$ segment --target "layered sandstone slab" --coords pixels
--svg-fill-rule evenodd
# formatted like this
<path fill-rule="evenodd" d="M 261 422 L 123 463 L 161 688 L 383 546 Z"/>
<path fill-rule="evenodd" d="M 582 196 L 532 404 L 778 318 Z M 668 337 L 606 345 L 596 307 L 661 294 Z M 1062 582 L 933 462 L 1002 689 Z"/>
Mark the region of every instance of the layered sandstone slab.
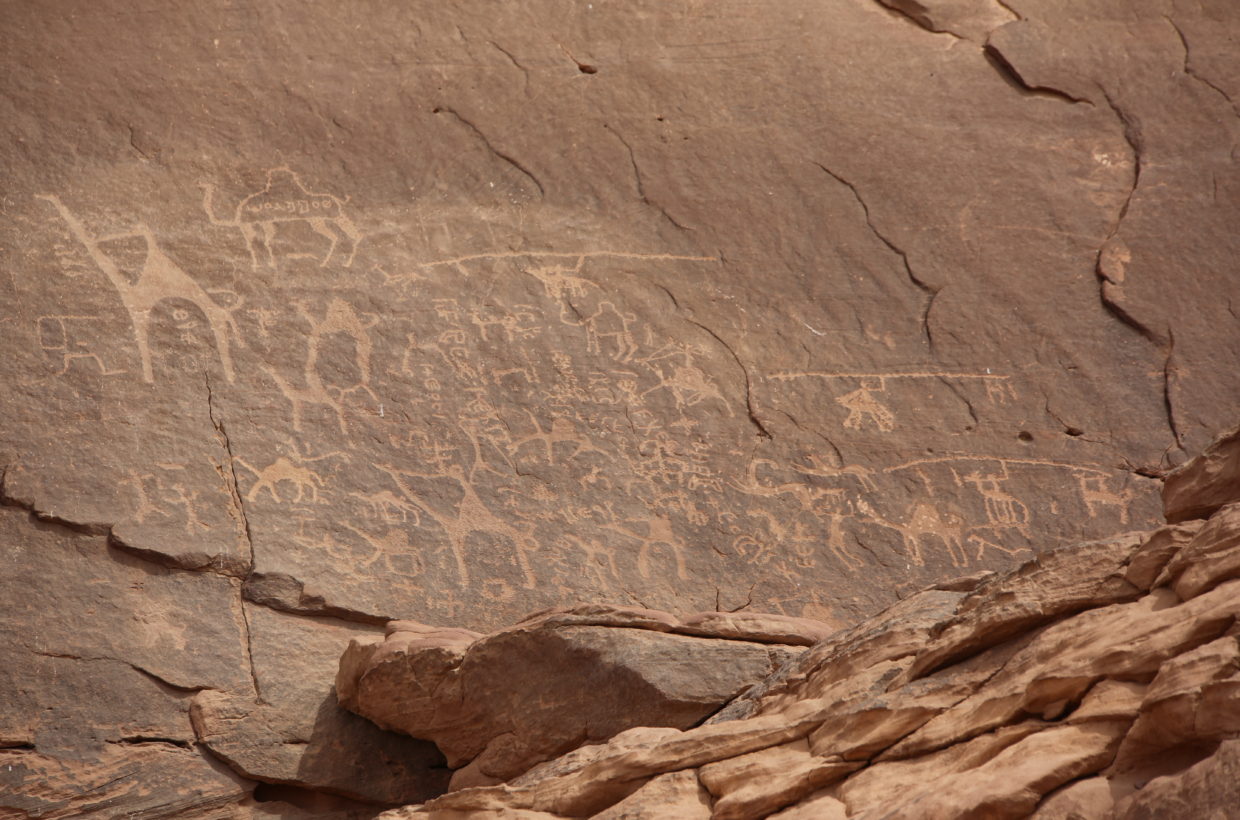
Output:
<path fill-rule="evenodd" d="M 886 654 L 933 641 L 926 671 L 980 649 L 993 627 L 1017 633 L 1099 603 L 1048 552 L 1161 524 L 1158 479 L 1235 422 L 1240 188 L 1236 167 L 1239 7 L 1230 0 L 786 0 L 774 11 L 745 0 L 298 2 L 4 3 L 0 79 L 0 543 L 8 573 L 0 577 L 1 745 L 38 762 L 2 789 L 27 798 L 62 765 L 91 785 L 111 779 L 109 749 L 164 743 L 230 768 L 232 785 L 197 764 L 202 793 L 288 798 L 315 815 L 365 813 L 438 793 L 448 776 L 431 744 L 384 732 L 338 708 L 332 689 L 340 647 L 397 619 L 491 632 L 535 610 L 587 601 L 681 613 L 744 607 L 846 628 L 885 610 L 855 649 L 831 651 L 843 676 Z M 1173 475 L 1166 487 L 1178 524 L 1141 546 L 1120 578 L 1110 576 L 1116 545 L 1091 548 L 1099 595 L 1116 603 L 1149 588 L 1220 504 Z M 1009 580 L 1016 603 L 992 602 L 962 621 L 952 614 L 960 594 L 1038 554 L 1065 585 L 1059 597 L 1026 596 L 1040 570 Z M 1180 562 L 1169 569 L 1178 592 L 1219 585 Z M 723 714 L 744 715 L 782 680 L 770 678 Z M 701 795 L 670 776 L 658 788 L 688 808 Z M 1206 562 L 1232 562 L 1223 536 L 1193 549 Z M 157 794 L 134 812 L 182 804 Z M 735 639 L 715 615 L 707 639 Z"/>
<path fill-rule="evenodd" d="M 353 641 L 341 660 L 335 688 L 342 705 L 382 726 L 436 742 L 456 771 L 454 787 L 510 780 L 534 765 L 586 743 L 597 743 L 634 726 L 689 728 L 718 710 L 723 704 L 832 631 L 826 624 L 779 616 L 736 613 L 706 613 L 681 620 L 666 612 L 598 606 L 584 606 L 540 613 L 508 629 L 486 635 L 401 621 L 390 623 L 384 640 Z"/>
<path fill-rule="evenodd" d="M 499 785 L 458 788 L 429 803 L 387 813 L 393 820 L 451 813 L 457 818 L 484 818 L 521 810 L 553 818 L 658 817 L 663 801 L 673 801 L 688 816 L 720 820 L 832 818 L 1096 818 L 1206 817 L 1230 811 L 1240 727 L 1240 585 L 1231 556 L 1237 504 L 1219 507 L 1208 520 L 1055 551 L 1006 573 L 924 590 L 877 616 L 819 642 L 702 726 L 686 729 L 633 728 L 601 743 L 587 744 Z M 1182 468 L 1182 485 L 1203 487 L 1200 507 L 1221 497 L 1210 477 L 1240 469 L 1240 452 L 1222 465 L 1216 448 Z"/>

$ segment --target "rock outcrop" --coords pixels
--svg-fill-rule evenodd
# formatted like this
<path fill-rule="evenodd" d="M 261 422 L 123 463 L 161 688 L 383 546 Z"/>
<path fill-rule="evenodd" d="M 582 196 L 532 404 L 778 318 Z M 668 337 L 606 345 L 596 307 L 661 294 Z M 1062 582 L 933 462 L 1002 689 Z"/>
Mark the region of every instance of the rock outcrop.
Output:
<path fill-rule="evenodd" d="M 1162 478 L 1234 422 L 1240 358 L 1240 231 L 1240 5 L 1232 0 L 627 0 L 522 0 L 43 2 L 0 3 L 0 496 L 0 814 L 244 813 L 364 817 L 441 794 L 452 776 L 435 744 L 388 731 L 340 708 L 332 689 L 341 648 L 395 620 L 495 633 L 530 612 L 591 602 L 679 614 L 744 608 L 848 628 L 895 605 L 908 620 L 881 640 L 915 646 L 920 624 L 989 572 L 1002 574 L 1056 548 L 1159 527 Z M 1225 547 L 1195 545 L 1206 568 L 1169 563 L 1220 501 L 1173 477 L 1172 528 L 1145 545 L 1107 589 L 1122 603 L 1133 587 L 1202 591 L 1228 571 Z M 1075 584 L 1011 613 L 976 599 L 927 664 L 954 663 L 989 628 L 1022 631 L 1090 604 L 1091 590 Z M 652 784 L 674 805 L 697 806 L 704 786 L 674 772 Z M 1113 541 L 1089 552 L 1100 568 L 1128 547 Z"/>
<path fill-rule="evenodd" d="M 435 742 L 455 770 L 452 787 L 499 782 L 518 776 L 534 765 L 588 742 L 598 742 L 635 726 L 690 728 L 831 631 L 825 624 L 780 616 L 707 612 L 681 621 L 668 612 L 599 606 L 582 606 L 537 614 L 508 629 L 487 636 L 399 621 L 388 624 L 386 639 L 354 640 L 342 659 L 335 687 L 341 704 L 381 726 Z"/>
<path fill-rule="evenodd" d="M 543 763 L 499 785 L 454 784 L 454 790 L 426 804 L 388 812 L 383 817 L 692 818 L 731 820 L 758 818 L 1040 818 L 1044 820 L 1223 816 L 1234 808 L 1234 776 L 1240 757 L 1240 602 L 1240 452 L 1217 445 L 1179 470 L 1167 484 L 1168 515 L 1181 521 L 1156 530 L 1052 551 L 1010 571 L 922 590 L 884 612 L 816 643 L 700 726 L 689 728 L 636 727 Z M 342 658 L 342 678 L 357 674 L 357 659 L 369 650 L 355 643 Z M 386 655 L 412 670 L 420 653 L 393 644 Z M 389 718 L 400 711 L 399 689 L 375 695 L 390 698 Z M 381 649 L 369 648 L 374 670 L 382 669 Z M 1186 507 L 1209 517 L 1186 520 Z M 441 746 L 472 738 L 441 737 Z M 502 683 L 493 700 L 507 703 Z M 406 690 L 426 685 L 409 677 Z"/>

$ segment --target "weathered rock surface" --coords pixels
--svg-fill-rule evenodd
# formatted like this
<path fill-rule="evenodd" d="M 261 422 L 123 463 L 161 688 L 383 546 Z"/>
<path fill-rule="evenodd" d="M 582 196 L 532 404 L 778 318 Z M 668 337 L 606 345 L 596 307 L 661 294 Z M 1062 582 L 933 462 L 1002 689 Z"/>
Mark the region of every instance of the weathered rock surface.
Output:
<path fill-rule="evenodd" d="M 498 785 L 453 784 L 453 791 L 426 804 L 387 812 L 384 817 L 491 817 L 518 810 L 562 818 L 656 816 L 662 801 L 677 801 L 687 815 L 732 820 L 766 817 L 899 818 L 1087 818 L 1224 817 L 1233 812 L 1240 729 L 1240 583 L 1230 562 L 1209 558 L 1222 554 L 1239 504 L 1220 507 L 1202 526 L 1181 525 L 1053 551 L 1008 572 L 955 585 L 969 592 L 927 588 L 876 617 L 823 639 L 706 724 L 684 730 L 635 728 L 567 754 Z M 1186 482 L 1202 481 L 1193 471 L 1217 471 L 1217 460 L 1203 457 L 1183 467 Z M 342 671 L 363 647 L 354 644 L 342 660 Z"/>
<path fill-rule="evenodd" d="M 7 562 L 0 579 L 0 692 L 0 815 L 7 817 L 107 816 L 196 817 L 266 816 L 272 808 L 278 816 L 371 817 L 383 807 L 424 799 L 446 788 L 448 773 L 433 745 L 381 730 L 338 706 L 330 687 L 342 643 L 378 628 L 283 614 L 242 601 L 240 579 L 207 572 L 191 572 L 155 565 L 116 548 L 104 537 L 37 520 L 25 510 L 0 505 L 0 545 Z M 326 799 L 303 811 L 279 797 L 252 802 L 257 783 L 287 785 L 298 800 L 317 791 L 352 799 Z"/>
<path fill-rule="evenodd" d="M 787 617 L 720 613 L 703 614 L 680 621 L 670 613 L 599 606 L 585 606 L 538 614 L 509 629 L 485 636 L 402 621 L 390 623 L 386 639 L 353 640 L 341 660 L 336 686 L 340 704 L 382 726 L 435 742 L 456 770 L 453 787 L 499 782 L 515 777 L 540 762 L 587 743 L 599 742 L 635 726 L 690 728 L 829 632 L 825 625 Z"/>
<path fill-rule="evenodd" d="M 1240 501 L 1240 457 L 1236 456 L 1240 448 L 1240 426 L 1222 436 L 1191 461 L 1166 476 L 1162 493 L 1166 518 L 1172 522 L 1208 517 L 1225 505 Z"/>
<path fill-rule="evenodd" d="M 202 795 L 241 794 L 238 812 L 354 817 L 443 789 L 445 775 L 431 744 L 384 733 L 330 704 L 339 647 L 396 619 L 490 633 L 532 611 L 589 601 L 681 613 L 745 608 L 850 630 L 757 686 L 712 720 L 746 715 L 814 670 L 820 689 L 916 654 L 926 676 L 969 662 L 978 676 L 1019 637 L 1107 600 L 1119 606 L 1156 588 L 1209 595 L 1231 575 L 1227 528 L 1193 547 L 1207 571 L 1176 555 L 1215 510 L 1236 502 L 1227 470 L 1172 474 L 1163 490 L 1173 528 L 1146 542 L 1116 577 L 1114 546 L 1092 547 L 1098 592 L 1063 573 L 1055 596 L 1030 592 L 1042 569 L 1009 579 L 1013 602 L 973 597 L 978 613 L 957 617 L 956 603 L 1035 555 L 1160 525 L 1159 478 L 1236 422 L 1239 186 L 1240 10 L 1232 0 L 788 0 L 773 12 L 743 1 L 323 3 L 6 3 L 0 65 L 0 534 L 9 572 L 0 578 L 0 745 L 82 783 L 106 783 L 116 749 L 160 743 L 228 765 L 238 781 L 199 767 Z M 726 613 L 663 635 L 734 641 Z M 866 739 L 847 762 L 886 741 L 861 708 L 850 719 Z M 900 712 L 910 725 L 951 698 L 946 687 Z M 134 811 L 197 811 L 159 793 Z M 650 788 L 695 806 L 683 777 Z M 761 628 L 778 643 L 805 637 L 775 618 Z M 33 795 L 43 774 L 4 788 Z"/>

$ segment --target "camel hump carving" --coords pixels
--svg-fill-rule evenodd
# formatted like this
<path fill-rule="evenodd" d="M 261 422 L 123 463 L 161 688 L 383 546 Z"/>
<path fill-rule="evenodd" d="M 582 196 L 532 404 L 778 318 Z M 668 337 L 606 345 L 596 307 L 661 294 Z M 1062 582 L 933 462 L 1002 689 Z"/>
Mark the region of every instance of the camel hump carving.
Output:
<path fill-rule="evenodd" d="M 263 190 L 245 197 L 240 203 L 237 212 L 237 219 L 241 222 L 261 223 L 271 221 L 293 221 L 315 216 L 336 219 L 342 217 L 342 200 L 330 194 L 313 193 L 307 190 L 296 173 L 286 168 L 277 168 L 268 172 L 266 186 Z"/>
<path fill-rule="evenodd" d="M 364 236 L 344 210 L 347 201 L 331 194 L 309 191 L 296 172 L 284 166 L 268 170 L 265 188 L 243 198 L 238 204 L 231 218 L 220 218 L 213 207 L 214 185 L 207 183 L 200 184 L 204 191 L 203 207 L 211 223 L 218 226 L 231 227 L 240 231 L 246 243 L 253 269 L 257 270 L 264 265 L 274 269 L 277 265 L 273 246 L 278 225 L 301 222 L 330 242 L 319 266 L 326 266 L 335 253 L 341 240 L 348 240 L 349 252 L 344 262 L 345 267 L 351 266 L 359 244 Z"/>
<path fill-rule="evenodd" d="M 132 231 L 100 236 L 92 235 L 81 221 L 55 195 L 36 195 L 54 207 L 95 264 L 106 276 L 116 291 L 129 314 L 136 342 L 141 358 L 144 382 L 155 382 L 149 340 L 155 307 L 167 299 L 182 300 L 194 304 L 207 320 L 226 378 L 231 382 L 234 376 L 230 347 L 230 336 L 240 343 L 240 335 L 230 312 L 222 307 L 160 247 L 151 229 L 146 224 L 138 224 Z M 123 274 L 120 266 L 103 250 L 102 245 L 110 241 L 140 239 L 144 242 L 144 259 L 137 279 L 132 281 Z"/>

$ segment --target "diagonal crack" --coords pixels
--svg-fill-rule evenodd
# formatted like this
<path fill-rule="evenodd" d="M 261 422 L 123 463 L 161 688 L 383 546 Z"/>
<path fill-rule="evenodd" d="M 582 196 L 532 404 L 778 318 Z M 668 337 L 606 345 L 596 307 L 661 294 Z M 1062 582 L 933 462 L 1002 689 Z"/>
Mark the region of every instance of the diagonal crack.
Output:
<path fill-rule="evenodd" d="M 488 40 L 487 43 L 503 54 L 511 64 L 522 72 L 524 80 L 524 92 L 527 97 L 529 94 L 529 90 L 530 76 L 528 68 L 521 64 L 509 50 L 501 46 L 493 40 Z"/>
<path fill-rule="evenodd" d="M 877 0 L 880 6 L 896 14 L 909 20 L 919 27 L 931 33 L 948 35 L 959 40 L 966 39 L 954 31 L 936 26 L 930 15 L 930 10 L 918 0 Z"/>
<path fill-rule="evenodd" d="M 952 383 L 949 376 L 939 375 L 936 378 L 959 400 L 964 404 L 971 419 L 974 426 L 979 425 L 979 418 L 972 402 L 959 386 Z"/>
<path fill-rule="evenodd" d="M 509 154 L 498 149 L 485 134 L 472 122 L 464 117 L 451 107 L 439 106 L 433 109 L 433 113 L 448 113 L 478 137 L 478 138 L 492 154 L 512 167 L 527 178 L 537 187 L 540 197 L 545 197 L 546 193 L 543 185 L 539 179 L 521 163 Z"/>
<path fill-rule="evenodd" d="M 928 297 L 921 316 L 921 329 L 932 354 L 935 348 L 933 335 L 930 327 L 929 316 L 935 299 L 942 289 L 933 287 L 918 277 L 912 269 L 907 253 L 899 247 L 880 231 L 874 223 L 868 206 L 855 185 L 821 163 L 813 162 L 816 166 L 837 182 L 849 189 L 862 209 L 867 226 L 878 239 L 900 258 L 909 280 Z"/>
<path fill-rule="evenodd" d="M 1163 404 L 1167 422 L 1175 447 L 1183 450 L 1182 437 L 1177 425 L 1172 395 L 1172 382 L 1174 338 L 1171 328 L 1167 328 L 1165 337 L 1132 315 L 1116 298 L 1122 278 L 1122 267 L 1117 271 L 1113 267 L 1117 262 L 1109 257 L 1140 184 L 1143 171 L 1143 139 L 1139 123 L 1126 113 L 1103 88 L 1104 99 L 1121 123 L 1124 137 L 1133 155 L 1133 176 L 1130 189 L 1115 218 L 1113 223 L 1096 256 L 1095 271 L 1099 284 L 1100 300 L 1104 308 L 1125 325 L 1131 328 L 1164 353 L 1163 372 Z"/>
<path fill-rule="evenodd" d="M 772 435 L 765 427 L 755 413 L 752 401 L 752 385 L 748 369 L 732 347 L 713 330 L 685 314 L 674 294 L 664 285 L 656 285 L 667 294 L 677 312 L 681 315 L 684 320 L 696 326 L 711 336 L 726 349 L 742 372 L 745 389 L 745 404 L 748 418 L 757 430 L 759 436 L 768 439 L 773 439 Z"/>
<path fill-rule="evenodd" d="M 243 627 L 243 636 L 248 664 L 248 669 L 257 702 L 261 704 L 265 703 L 257 675 L 253 654 L 251 625 L 246 611 L 245 592 L 246 581 L 253 575 L 255 564 L 252 533 L 240 491 L 236 467 L 236 462 L 231 443 L 222 417 L 217 418 L 214 403 L 214 399 L 209 375 L 204 373 L 206 388 L 208 415 L 228 459 L 231 480 L 229 488 L 235 506 L 240 517 L 249 550 L 249 568 L 245 579 L 237 584 L 238 605 Z"/>
<path fill-rule="evenodd" d="M 1104 89 L 1103 98 L 1122 124 L 1124 140 L 1128 143 L 1133 157 L 1133 176 L 1130 189 L 1116 216 L 1110 229 L 1096 255 L 1095 273 L 1099 281 L 1100 300 L 1105 308 L 1120 321 L 1157 346 L 1165 347 L 1165 340 L 1155 331 L 1135 317 L 1114 297 L 1113 290 L 1120 285 L 1120 277 L 1111 271 L 1112 263 L 1108 255 L 1127 215 L 1140 184 L 1143 171 L 1143 140 L 1138 123 L 1122 110 Z"/>
<path fill-rule="evenodd" d="M 694 230 L 678 222 L 663 206 L 649 197 L 644 186 L 643 177 L 636 159 L 635 153 L 632 147 L 624 137 L 604 122 L 603 128 L 613 135 L 623 146 L 627 151 L 635 182 L 636 191 L 643 203 L 658 210 L 662 215 L 666 219 L 679 229 L 687 231 Z"/>
<path fill-rule="evenodd" d="M 88 662 L 95 661 L 115 662 L 126 666 L 163 687 L 184 693 L 196 693 L 212 687 L 192 686 L 172 682 L 152 671 L 128 660 L 107 655 L 80 655 L 62 652 L 53 652 L 38 650 L 23 644 L 26 649 L 36 656 L 58 659 L 64 659 Z"/>
<path fill-rule="evenodd" d="M 1078 97 L 1060 89 L 1030 82 L 1007 58 L 993 42 L 988 41 L 983 47 L 983 54 L 992 67 L 1011 85 L 1025 94 L 1061 100 L 1073 104 L 1086 104 L 1093 106 L 1093 101 L 1083 97 Z"/>
<path fill-rule="evenodd" d="M 74 521 L 44 510 L 37 509 L 33 501 L 12 496 L 8 490 L 6 484 L 8 469 L 7 464 L 0 472 L 0 505 L 25 510 L 38 520 L 45 523 L 57 525 L 78 534 L 96 536 L 107 536 L 111 533 L 112 525 L 103 523 Z"/>
<path fill-rule="evenodd" d="M 230 495 L 240 520 L 248 547 L 250 572 L 254 569 L 254 546 L 251 528 L 246 512 L 243 498 L 240 492 L 240 486 L 236 468 L 236 461 L 228 434 L 222 417 L 217 418 L 214 402 L 214 398 L 209 375 L 204 373 L 206 389 L 208 415 L 216 435 L 227 457 L 229 469 L 229 476 L 231 480 L 227 482 Z"/>
<path fill-rule="evenodd" d="M 1025 18 L 1005 0 L 994 0 L 995 4 L 1013 16 L 1014 19 L 1018 21 L 1023 21 Z"/>
<path fill-rule="evenodd" d="M 1178 373 L 1178 369 L 1173 362 L 1175 343 L 1174 334 L 1168 327 L 1168 342 L 1166 348 L 1166 355 L 1163 366 L 1163 400 L 1168 423 L 1174 442 L 1179 449 L 1183 450 L 1183 439 L 1176 420 L 1172 395 L 1173 380 Z"/>
<path fill-rule="evenodd" d="M 1184 53 L 1183 66 L 1183 74 L 1202 83 L 1223 97 L 1236 115 L 1240 118 L 1240 107 L 1232 97 L 1224 89 L 1217 85 L 1194 69 L 1191 62 L 1191 53 L 1188 41 L 1182 30 L 1174 20 L 1168 14 L 1163 17 L 1174 30 L 1178 37 Z"/>

